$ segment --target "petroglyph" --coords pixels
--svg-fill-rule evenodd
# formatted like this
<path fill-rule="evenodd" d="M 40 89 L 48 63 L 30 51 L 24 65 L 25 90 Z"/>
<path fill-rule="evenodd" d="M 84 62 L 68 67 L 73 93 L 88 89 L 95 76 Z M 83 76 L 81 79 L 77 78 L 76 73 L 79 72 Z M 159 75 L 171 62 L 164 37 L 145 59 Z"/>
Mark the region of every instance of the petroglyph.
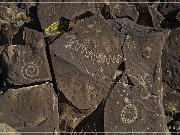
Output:
<path fill-rule="evenodd" d="M 92 73 L 86 68 L 88 67 L 85 67 L 86 71 L 90 76 L 94 76 L 94 73 Z"/>
<path fill-rule="evenodd" d="M 38 58 L 32 59 L 32 61 L 28 61 L 27 63 L 26 59 L 27 57 L 31 57 L 30 55 L 33 53 L 30 51 L 27 52 L 23 53 L 22 58 L 25 58 L 21 61 L 23 61 L 23 65 L 21 69 L 21 75 L 22 75 L 24 79 L 31 80 L 35 80 L 35 76 L 36 78 L 39 74 L 41 66 L 44 60 L 44 56 L 43 55 L 39 55 Z M 41 54 L 40 51 L 39 54 Z"/>
<path fill-rule="evenodd" d="M 21 70 L 21 72 L 22 76 L 26 79 L 30 79 L 30 80 L 37 76 L 38 76 L 39 72 L 39 69 L 37 65 L 35 64 L 37 63 L 31 62 L 29 63 L 24 63 L 24 65 Z"/>
<path fill-rule="evenodd" d="M 94 38 L 90 37 L 86 39 L 85 39 L 81 42 L 75 38 L 77 37 L 73 35 L 66 35 L 65 33 L 65 35 L 68 40 L 67 44 L 65 46 L 66 49 L 70 49 L 75 51 L 78 52 L 79 52 L 87 58 L 92 61 L 94 61 L 101 64 L 105 64 L 109 65 L 111 63 L 120 63 L 120 62 L 122 58 L 122 56 L 118 54 L 117 55 L 113 55 L 109 54 L 108 55 L 103 52 L 101 52 L 97 51 L 97 47 L 99 46 Z M 89 45 L 93 44 L 93 49 L 92 46 L 92 45 L 91 46 Z M 91 47 L 91 48 L 89 48 L 89 47 Z"/>
<path fill-rule="evenodd" d="M 123 122 L 124 123 L 129 124 L 135 122 L 136 118 L 137 120 L 138 114 L 137 109 L 135 105 L 131 104 L 127 104 L 122 110 L 121 115 L 121 119 Z"/>
<path fill-rule="evenodd" d="M 49 7 L 48 5 L 48 12 L 49 16 L 51 16 L 55 15 L 56 10 L 55 12 L 55 6 L 54 5 L 50 5 Z"/>

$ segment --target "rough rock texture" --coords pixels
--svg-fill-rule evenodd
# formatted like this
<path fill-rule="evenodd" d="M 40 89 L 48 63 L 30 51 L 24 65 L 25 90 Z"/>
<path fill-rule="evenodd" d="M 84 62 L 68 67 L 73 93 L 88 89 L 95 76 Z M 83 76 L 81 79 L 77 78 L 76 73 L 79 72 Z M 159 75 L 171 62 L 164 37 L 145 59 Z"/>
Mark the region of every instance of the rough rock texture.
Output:
<path fill-rule="evenodd" d="M 160 27 L 161 24 L 165 18 L 164 18 L 162 14 L 158 12 L 154 6 L 153 7 L 149 6 L 149 12 L 151 15 L 154 28 L 155 27 Z"/>
<path fill-rule="evenodd" d="M 139 132 L 166 132 L 166 125 L 164 121 L 164 116 L 162 99 L 162 95 L 163 91 L 161 83 L 162 79 L 161 72 L 161 57 L 163 45 L 168 37 L 169 32 L 140 26 L 138 26 L 133 22 L 126 19 L 118 20 L 122 26 L 121 31 L 127 34 L 123 48 L 123 52 L 125 67 L 124 75 L 117 85 L 115 87 L 110 95 L 109 99 L 108 99 L 104 109 L 105 113 L 104 119 L 105 123 L 105 131 L 109 132 L 118 131 L 126 132 L 130 131 Z M 143 129 L 141 128 L 143 125 Z"/>
<path fill-rule="evenodd" d="M 104 96 L 106 91 L 109 89 L 112 80 L 116 70 L 118 66 L 122 61 L 122 53 L 121 48 L 123 44 L 125 36 L 117 31 L 113 30 L 108 23 L 101 24 L 104 19 L 99 16 L 94 16 L 78 22 L 77 22 L 72 31 L 64 34 L 51 45 L 50 44 L 50 49 L 56 78 L 58 87 L 65 95 L 66 98 L 75 106 L 79 109 L 91 109 L 92 111 L 97 107 Z M 95 18 L 97 21 L 93 21 Z M 83 30 L 86 29 L 86 31 Z"/>
<path fill-rule="evenodd" d="M 180 28 L 175 28 L 177 29 L 173 29 L 165 45 L 163 50 L 162 61 L 163 77 L 163 81 L 167 83 L 168 85 L 174 89 L 179 89 L 180 91 L 180 82 L 179 84 L 180 76 L 180 45 L 179 46 L 180 38 Z"/>
<path fill-rule="evenodd" d="M 52 84 L 43 84 L 45 85 L 38 86 L 38 85 L 34 86 L 21 88 L 17 89 L 13 89 L 11 88 L 7 90 L 7 92 L 2 95 L 0 95 L 0 119 L 1 123 L 4 123 L 8 125 L 14 129 L 20 132 L 52 132 L 59 131 L 58 112 L 58 105 L 57 98 L 53 90 Z"/>
<path fill-rule="evenodd" d="M 110 3 L 111 11 L 112 15 L 113 14 L 118 18 L 128 18 L 136 22 L 137 21 L 139 16 L 139 12 L 137 10 L 135 5 L 133 4 L 123 3 L 119 3 L 113 4 L 115 3 Z"/>
<path fill-rule="evenodd" d="M 51 79 L 51 77 L 49 71 L 49 66 L 47 62 L 47 59 L 44 48 L 39 49 L 39 50 L 32 48 L 28 46 L 18 45 L 10 45 L 2 52 L 1 57 L 2 61 L 1 68 L 4 75 L 3 74 L 3 79 L 7 86 L 8 85 L 16 85 L 29 84 L 37 82 L 47 81 Z"/>
<path fill-rule="evenodd" d="M 0 132 L 14 132 L 19 135 L 23 131 L 43 132 L 47 131 L 51 134 L 60 134 L 59 131 L 63 134 L 70 134 L 74 132 L 81 132 L 73 134 L 108 134 L 108 132 L 127 132 L 127 134 L 136 134 L 134 132 L 164 132 L 161 134 L 170 134 L 170 132 L 180 132 L 180 105 L 179 100 L 180 92 L 179 51 L 180 4 L 167 0 L 139 0 L 134 3 L 129 0 L 123 0 L 123 3 L 118 3 L 120 0 L 98 0 L 90 2 L 87 0 L 79 0 L 74 3 L 70 0 L 52 0 L 59 3 L 41 3 L 48 1 L 42 0 L 37 3 L 33 0 L 28 1 L 26 0 L 19 0 L 21 3 L 0 3 Z M 178 133 L 171 133 L 174 135 L 178 135 Z M 8 0 L 0 0 L 4 2 Z"/>
<path fill-rule="evenodd" d="M 84 3 L 80 4 L 71 3 L 67 4 L 68 3 L 63 3 L 61 4 L 49 4 L 48 6 L 45 4 L 40 4 L 38 7 L 38 13 L 39 19 L 41 23 L 42 29 L 46 28 L 48 26 L 54 22 L 60 20 L 58 19 L 62 18 L 62 17 L 67 19 L 72 20 L 81 15 L 87 12 L 88 11 L 92 11 L 93 9 L 94 8 L 90 6 L 93 4 L 88 4 Z"/>
<path fill-rule="evenodd" d="M 164 89 L 164 109 L 167 116 L 168 117 L 172 118 L 170 119 L 168 119 L 168 126 L 170 130 L 171 131 L 176 132 L 174 131 L 179 131 L 179 127 L 180 127 L 178 124 L 180 119 L 180 105 L 179 101 L 180 95 L 180 57 L 180 51 L 179 47 L 180 37 L 179 39 L 180 33 L 179 35 L 180 30 L 179 28 L 175 28 L 174 30 L 173 28 L 166 43 L 163 50 L 162 61 L 162 76 L 164 84 L 163 83 Z"/>

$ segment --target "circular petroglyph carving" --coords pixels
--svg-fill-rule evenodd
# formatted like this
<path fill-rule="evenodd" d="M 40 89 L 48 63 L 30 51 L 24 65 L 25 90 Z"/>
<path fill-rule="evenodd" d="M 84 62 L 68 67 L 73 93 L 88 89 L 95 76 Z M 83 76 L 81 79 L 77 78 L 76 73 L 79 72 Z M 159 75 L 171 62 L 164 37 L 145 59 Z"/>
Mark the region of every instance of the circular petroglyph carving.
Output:
<path fill-rule="evenodd" d="M 42 65 L 42 64 L 45 60 L 44 61 L 44 56 L 39 52 L 35 54 L 34 54 L 30 51 L 23 53 L 22 57 L 23 59 L 23 64 L 21 70 L 21 74 L 23 78 L 29 80 L 33 80 L 37 79 L 38 76 L 40 72 Z M 37 54 L 39 55 L 36 55 Z"/>
<path fill-rule="evenodd" d="M 48 8 L 48 12 L 49 16 L 51 16 L 55 15 L 55 6 L 54 5 L 50 5 Z"/>
<path fill-rule="evenodd" d="M 125 106 L 122 110 L 121 114 L 121 118 L 123 122 L 123 123 L 127 123 L 128 124 L 132 123 L 137 119 L 138 115 L 136 106 L 132 104 L 129 104 Z"/>
<path fill-rule="evenodd" d="M 31 62 L 26 64 L 22 67 L 21 72 L 24 78 L 28 79 L 32 79 L 37 76 L 39 75 L 39 71 L 38 67 L 35 63 Z"/>

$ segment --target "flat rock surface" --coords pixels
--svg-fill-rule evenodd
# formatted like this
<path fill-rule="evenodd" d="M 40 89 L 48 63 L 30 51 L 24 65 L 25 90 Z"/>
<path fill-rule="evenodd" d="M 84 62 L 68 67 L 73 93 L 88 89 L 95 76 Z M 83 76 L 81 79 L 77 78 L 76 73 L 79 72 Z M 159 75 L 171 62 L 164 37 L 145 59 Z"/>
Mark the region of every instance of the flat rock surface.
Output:
<path fill-rule="evenodd" d="M 151 95 L 152 94 L 144 89 L 141 89 L 136 86 L 132 86 L 125 84 L 123 87 L 123 81 L 120 82 L 122 83 L 118 83 L 113 90 L 113 91 L 110 96 L 106 103 L 104 110 L 104 126 L 105 132 L 165 132 L 166 130 L 166 125 L 164 121 L 164 115 L 162 109 L 162 102 L 160 97 Z"/>
<path fill-rule="evenodd" d="M 20 132 L 52 132 L 59 131 L 58 116 L 58 105 L 57 98 L 53 90 L 52 84 L 43 84 L 45 85 L 37 86 L 27 87 L 16 89 L 8 89 L 6 93 L 3 94 L 5 95 L 0 95 L 0 121 L 8 125 L 14 129 Z"/>
<path fill-rule="evenodd" d="M 32 83 L 46 81 L 51 80 L 51 79 L 48 62 L 47 61 L 47 57 L 44 48 L 39 49 L 35 49 L 31 47 L 27 46 L 19 45 L 10 45 L 2 51 L 1 56 L 2 62 L 1 66 L 3 73 L 3 79 L 7 86 L 8 85 L 17 85 L 30 84 Z"/>
<path fill-rule="evenodd" d="M 84 108 L 95 107 L 98 105 L 104 94 L 109 88 L 114 75 L 116 70 L 118 66 L 122 61 L 122 53 L 121 48 L 123 44 L 125 36 L 119 32 L 113 30 L 108 23 L 100 23 L 105 20 L 99 16 L 94 16 L 85 20 L 78 21 L 72 31 L 64 34 L 52 44 L 50 46 L 50 51 L 53 58 L 52 60 L 54 65 L 55 74 L 57 81 L 58 87 L 73 104 L 79 108 Z M 64 60 L 63 61 L 61 60 L 56 58 L 60 58 Z M 92 100 L 90 100 L 92 96 Z"/>
<path fill-rule="evenodd" d="M 42 28 L 44 29 L 48 26 L 54 22 L 60 20 L 58 19 L 62 18 L 62 17 L 67 19 L 72 20 L 81 15 L 89 11 L 93 12 L 94 10 L 94 6 L 96 5 L 89 3 L 58 3 L 51 3 L 47 5 L 48 4 L 40 3 L 38 7 L 38 16 L 41 23 Z M 77 0 L 76 2 L 78 2 Z"/>
<path fill-rule="evenodd" d="M 180 7 L 179 0 L 140 0 L 136 1 L 124 0 L 120 2 L 119 0 L 79 0 L 75 1 L 69 0 L 54 0 L 50 1 L 40 0 L 38 2 L 33 0 L 26 0 L 16 3 L 6 3 L 8 0 L 1 0 L 0 7 L 0 132 L 13 132 L 18 135 L 23 134 L 22 132 L 49 132 L 54 135 L 61 134 L 57 131 L 64 132 L 70 132 L 65 134 L 112 134 L 112 132 L 125 132 L 128 134 L 147 134 L 145 133 L 131 133 L 134 132 L 162 132 L 169 135 L 174 132 L 180 132 L 180 104 L 179 100 L 180 92 L 180 51 L 179 47 L 180 19 Z"/>
<path fill-rule="evenodd" d="M 132 21 L 128 21 L 124 19 L 118 21 L 122 26 L 121 31 L 127 34 L 123 48 L 124 59 L 125 65 L 125 71 L 123 76 L 121 80 L 117 84 L 114 88 L 112 93 L 107 101 L 104 109 L 105 113 L 104 119 L 105 131 L 110 132 L 116 131 L 117 132 L 166 132 L 166 125 L 164 121 L 165 116 L 163 111 L 162 96 L 162 90 L 161 80 L 162 82 L 161 73 L 161 59 L 163 44 L 164 44 L 169 33 L 166 31 L 158 31 L 154 29 L 135 25 Z"/>
<path fill-rule="evenodd" d="M 180 43 L 180 29 L 178 28 L 172 30 L 168 39 L 165 45 L 163 50 L 162 61 L 163 79 L 163 81 L 167 83 L 168 85 L 174 89 L 179 89 L 180 91 L 180 82 L 179 84 L 180 76 L 180 46 L 179 41 Z"/>

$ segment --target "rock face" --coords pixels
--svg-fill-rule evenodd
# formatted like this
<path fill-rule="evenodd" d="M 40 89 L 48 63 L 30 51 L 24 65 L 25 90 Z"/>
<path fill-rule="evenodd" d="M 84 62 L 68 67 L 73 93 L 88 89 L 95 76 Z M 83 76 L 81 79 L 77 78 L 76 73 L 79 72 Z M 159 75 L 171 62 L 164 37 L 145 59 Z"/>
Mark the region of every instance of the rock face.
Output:
<path fill-rule="evenodd" d="M 104 109 L 105 113 L 104 115 L 105 129 L 106 132 L 112 132 L 116 131 L 126 132 L 130 131 L 133 132 L 166 132 L 166 125 L 164 121 L 164 116 L 162 100 L 162 87 L 161 83 L 162 79 L 161 72 L 161 61 L 162 49 L 168 35 L 168 31 L 164 31 L 138 26 L 133 22 L 126 19 L 122 19 L 118 21 L 122 26 L 121 31 L 127 34 L 123 48 L 123 52 L 125 67 L 124 75 L 114 88 L 106 104 Z"/>
<path fill-rule="evenodd" d="M 53 90 L 52 85 L 53 84 L 43 84 L 45 85 L 37 86 L 27 87 L 16 89 L 8 89 L 7 92 L 0 96 L 0 121 L 3 123 L 7 123 L 11 127 L 15 129 L 20 132 L 52 132 L 59 131 L 58 116 L 58 105 L 57 98 Z"/>
<path fill-rule="evenodd" d="M 87 12 L 88 11 L 92 11 L 93 9 L 93 7 L 91 7 L 91 4 L 87 4 L 85 3 L 81 4 L 69 3 L 63 3 L 61 4 L 49 4 L 48 6 L 45 4 L 40 4 L 38 7 L 38 13 L 39 19 L 41 23 L 41 25 L 43 29 L 45 28 L 54 22 L 60 20 L 58 19 L 62 18 L 62 17 L 67 19 L 72 20 L 81 15 Z"/>
<path fill-rule="evenodd" d="M 22 134 L 18 132 L 18 131 L 11 127 L 7 124 L 3 123 L 0 123 L 0 132 L 3 133 L 1 132 L 5 133 L 9 132 L 13 132 L 14 135 L 22 135 Z"/>
<path fill-rule="evenodd" d="M 5 82 L 6 86 L 29 84 L 40 82 L 47 81 L 51 80 L 50 70 L 49 67 L 46 53 L 45 49 L 45 45 L 44 38 L 43 34 L 35 30 L 30 29 L 25 27 L 18 32 L 15 37 L 14 40 L 15 43 L 19 43 L 21 45 L 11 45 L 13 44 L 5 45 L 8 47 L 3 48 L 0 55 L 1 61 L 2 61 L 0 65 L 1 66 L 2 74 L 3 81 Z"/>
<path fill-rule="evenodd" d="M 44 48 L 34 50 L 33 48 L 27 46 L 19 45 L 9 45 L 2 53 L 1 55 L 2 63 L 3 61 L 2 66 L 4 81 L 6 84 L 7 85 L 16 85 L 29 84 L 37 82 L 46 81 L 50 80 L 51 78 L 49 71 L 49 67 L 47 63 L 47 60 Z"/>
<path fill-rule="evenodd" d="M 168 85 L 174 89 L 180 89 L 180 82 L 179 84 L 180 76 L 180 55 L 179 57 L 180 50 L 179 46 L 180 38 L 180 29 L 178 28 L 174 29 L 173 29 L 165 45 L 163 50 L 162 61 L 163 77 L 163 81 L 167 83 Z"/>
<path fill-rule="evenodd" d="M 164 91 L 164 99 L 163 97 L 164 103 L 164 108 L 165 112 L 168 117 L 173 117 L 169 120 L 168 121 L 168 126 L 173 132 L 178 131 L 180 126 L 178 125 L 179 121 L 179 114 L 180 106 L 179 100 L 180 96 L 179 91 L 180 93 L 180 86 L 179 82 L 180 78 L 180 59 L 179 52 L 180 54 L 179 43 L 180 39 L 179 38 L 179 34 L 180 30 L 179 28 L 175 28 L 174 30 L 173 28 L 166 43 L 163 50 L 162 61 L 162 76 L 164 84 L 163 83 Z"/>
<path fill-rule="evenodd" d="M 24 1 L 19 3 L 1 3 L 0 6 L 0 132 L 13 132 L 18 135 L 23 134 L 27 134 L 21 132 L 34 132 L 39 133 L 50 132 L 47 134 L 78 134 L 72 132 L 80 132 L 79 134 L 106 134 L 113 132 L 125 132 L 130 135 L 133 132 L 159 132 L 167 133 L 180 131 L 180 65 L 179 35 L 180 31 L 180 5 L 167 0 L 154 3 L 154 0 L 140 0 L 137 2 L 123 1 L 120 4 L 118 0 L 98 0 L 90 2 L 87 0 L 79 0 L 74 3 L 69 0 L 53 0 L 52 3 L 42 0 L 37 3 L 32 0 L 27 3 Z M 0 0 L 4 2 L 8 0 Z"/>
<path fill-rule="evenodd" d="M 55 76 L 57 81 L 58 89 L 62 91 L 67 99 L 75 106 L 79 109 L 89 109 L 92 111 L 97 107 L 104 96 L 106 91 L 110 88 L 111 82 L 118 66 L 122 61 L 122 53 L 121 48 L 123 44 L 125 36 L 112 28 L 108 23 L 102 23 L 104 19 L 101 16 L 94 16 L 86 20 L 77 22 L 72 31 L 64 34 L 51 45 L 50 46 L 51 55 L 55 73 Z M 95 22 L 92 20 L 96 20 Z M 83 30 L 86 29 L 86 31 Z"/>
<path fill-rule="evenodd" d="M 135 5 L 134 4 L 124 3 L 117 3 L 113 4 L 115 3 L 110 3 L 111 10 L 111 14 L 114 14 L 117 18 L 121 18 L 125 17 L 123 18 L 128 18 L 135 21 L 135 23 L 138 19 L 139 13 L 137 10 Z"/>

